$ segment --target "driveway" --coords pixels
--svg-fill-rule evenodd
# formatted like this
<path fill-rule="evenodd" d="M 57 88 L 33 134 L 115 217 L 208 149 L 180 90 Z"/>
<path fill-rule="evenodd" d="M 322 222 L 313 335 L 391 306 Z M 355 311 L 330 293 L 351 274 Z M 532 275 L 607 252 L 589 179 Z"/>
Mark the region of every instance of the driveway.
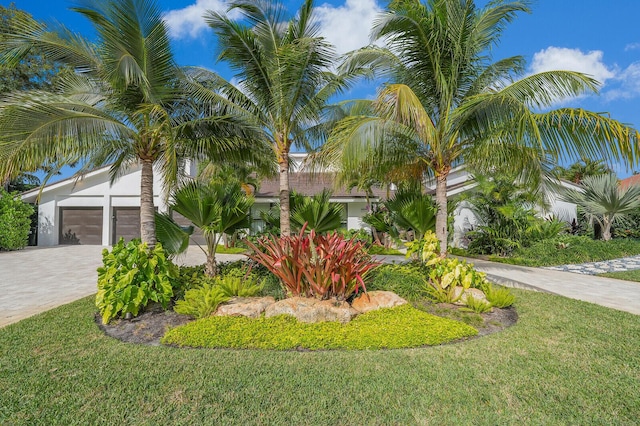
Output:
<path fill-rule="evenodd" d="M 95 293 L 97 289 L 97 267 L 102 264 L 101 253 L 104 247 L 100 246 L 78 245 L 76 246 L 61 246 L 44 248 L 30 247 L 23 250 L 11 252 L 0 252 L 0 328 L 25 318 Z M 201 250 L 195 246 L 190 248 L 186 256 L 177 259 L 176 263 L 194 265 L 204 263 L 205 257 Z M 242 255 L 217 255 L 218 260 L 225 261 L 240 259 Z"/>

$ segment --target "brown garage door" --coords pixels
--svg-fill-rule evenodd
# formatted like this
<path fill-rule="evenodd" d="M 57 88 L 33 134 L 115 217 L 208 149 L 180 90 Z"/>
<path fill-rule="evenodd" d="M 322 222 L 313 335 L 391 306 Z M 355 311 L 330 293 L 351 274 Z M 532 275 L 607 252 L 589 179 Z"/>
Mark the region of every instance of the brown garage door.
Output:
<path fill-rule="evenodd" d="M 103 210 L 100 206 L 99 208 L 61 208 L 60 213 L 59 244 L 71 244 L 102 245 L 103 214 Z"/>
<path fill-rule="evenodd" d="M 113 223 L 112 230 L 113 228 L 112 243 L 115 244 L 121 237 L 127 242 L 135 238 L 141 238 L 140 227 L 140 207 L 113 207 Z"/>

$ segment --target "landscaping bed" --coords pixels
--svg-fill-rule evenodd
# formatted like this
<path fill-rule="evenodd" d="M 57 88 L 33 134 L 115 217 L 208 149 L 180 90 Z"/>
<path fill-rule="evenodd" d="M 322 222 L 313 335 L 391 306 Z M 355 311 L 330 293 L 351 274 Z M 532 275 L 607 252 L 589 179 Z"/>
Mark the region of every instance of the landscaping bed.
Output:
<path fill-rule="evenodd" d="M 96 323 L 105 334 L 124 342 L 148 345 L 159 345 L 162 338 L 168 330 L 194 322 L 190 317 L 178 314 L 171 310 L 167 311 L 156 305 L 150 308 L 135 318 L 115 320 L 106 325 L 102 323 L 99 315 L 95 316 Z M 503 309 L 495 308 L 490 312 L 479 314 L 464 311 L 462 307 L 449 304 L 433 304 L 427 301 L 418 304 L 420 309 L 432 315 L 462 322 L 476 329 L 477 333 L 469 331 L 467 327 L 460 327 L 464 333 L 452 341 L 486 335 L 500 331 L 516 323 L 518 316 L 516 310 L 512 308 Z M 318 326 L 315 330 L 307 325 L 288 320 L 266 321 L 253 325 L 251 321 L 236 317 L 213 317 L 193 326 L 200 328 L 207 325 L 213 330 L 224 325 L 226 328 L 241 327 L 236 331 L 241 332 L 243 327 L 260 336 L 260 325 L 264 331 L 287 333 L 291 333 L 289 326 L 300 328 L 304 327 L 308 328 L 307 332 L 311 334 L 322 332 L 326 333 L 332 331 L 339 335 L 350 330 L 339 324 Z M 208 346 L 221 347 L 215 345 L 216 339 L 211 336 L 201 345 L 188 344 L 188 331 L 180 333 L 180 337 L 174 337 L 166 342 L 178 346 Z M 274 343 L 270 349 L 293 349 L 304 350 L 310 348 L 297 345 L 286 347 Z M 238 342 L 244 342 L 247 347 L 260 347 L 259 337 L 253 342 L 238 338 Z M 226 334 L 220 338 L 227 339 L 227 347 L 239 347 L 237 343 L 233 343 Z M 424 344 L 438 344 L 444 342 L 432 341 Z M 335 346 L 327 346 L 326 349 L 335 349 L 340 348 Z M 349 343 L 346 348 L 353 348 L 354 343 Z M 419 343 L 410 346 L 424 346 Z M 312 349 L 325 349 L 317 346 Z M 389 348 L 388 341 L 386 346 L 379 346 Z M 451 320 L 448 325 L 455 324 Z M 263 341 L 261 347 L 266 347 Z M 424 325 L 433 325 L 432 322 Z M 371 343 L 367 348 L 372 348 Z M 384 322 L 389 322 L 383 318 Z"/>

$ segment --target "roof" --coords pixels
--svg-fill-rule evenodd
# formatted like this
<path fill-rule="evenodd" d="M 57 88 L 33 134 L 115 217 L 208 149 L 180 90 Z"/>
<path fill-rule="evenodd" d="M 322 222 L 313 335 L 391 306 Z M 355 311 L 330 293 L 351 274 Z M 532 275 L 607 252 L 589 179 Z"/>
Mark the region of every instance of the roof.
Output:
<path fill-rule="evenodd" d="M 335 174 L 331 173 L 319 173 L 289 172 L 289 185 L 292 190 L 303 195 L 310 196 L 322 192 L 325 188 L 332 191 L 331 198 L 366 198 L 365 192 L 355 189 L 349 191 L 343 187 L 339 188 L 335 187 Z M 279 195 L 279 176 L 274 178 L 266 179 L 262 180 L 259 187 L 254 196 L 257 198 L 277 198 Z M 374 198 L 386 198 L 386 190 L 374 187 L 372 190 Z"/>
<path fill-rule="evenodd" d="M 640 185 L 640 174 L 636 174 L 620 181 L 620 187 L 625 188 L 636 185 Z"/>

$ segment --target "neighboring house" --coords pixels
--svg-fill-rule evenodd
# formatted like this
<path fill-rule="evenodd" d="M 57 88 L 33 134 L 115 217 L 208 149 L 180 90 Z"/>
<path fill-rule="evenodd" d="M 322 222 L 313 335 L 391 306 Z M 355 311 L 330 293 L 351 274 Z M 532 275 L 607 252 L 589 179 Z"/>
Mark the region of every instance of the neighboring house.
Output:
<path fill-rule="evenodd" d="M 70 178 L 45 186 L 42 190 L 38 204 L 38 246 L 53 246 L 61 244 L 70 244 L 111 245 L 121 237 L 126 240 L 140 236 L 140 167 L 133 168 L 110 185 L 109 166 L 87 173 L 80 179 Z M 311 173 L 303 168 L 302 163 L 307 154 L 292 154 L 292 172 L 290 176 L 290 185 L 293 190 L 305 195 L 312 195 L 326 188 L 334 189 L 332 175 L 328 173 Z M 363 226 L 361 219 L 368 209 L 365 193 L 355 191 L 348 193 L 343 190 L 334 190 L 331 201 L 343 204 L 344 212 L 343 225 L 348 229 L 357 229 Z M 278 201 L 279 188 L 277 179 L 262 181 L 255 197 L 255 203 L 252 208 L 251 215 L 258 230 L 262 227 L 258 214 L 262 210 L 267 210 Z M 161 184 L 156 173 L 154 184 L 154 204 L 159 211 L 165 212 L 169 209 L 162 193 Z M 35 204 L 41 189 L 37 188 L 22 194 L 23 201 Z M 188 164 L 188 170 L 195 176 L 195 164 Z M 373 202 L 378 202 L 381 191 L 376 191 Z M 179 223 L 184 224 L 184 218 L 174 217 Z"/>
<path fill-rule="evenodd" d="M 21 194 L 25 202 L 36 203 L 39 193 L 37 246 L 53 246 L 61 244 L 71 244 L 112 245 L 122 237 L 126 240 L 140 236 L 140 167 L 133 168 L 110 185 L 109 166 L 87 173 L 81 179 L 70 178 L 45 186 L 41 192 L 39 188 Z M 343 226 L 347 229 L 358 229 L 366 226 L 361 219 L 369 210 L 368 202 L 375 203 L 386 198 L 386 191 L 373 188 L 373 199 L 367 200 L 365 193 L 356 190 L 348 191 L 335 187 L 332 173 L 311 171 L 302 164 L 307 154 L 295 153 L 291 155 L 290 188 L 304 195 L 313 195 L 329 187 L 333 192 L 330 202 L 341 203 L 344 207 Z M 278 202 L 279 185 L 278 177 L 262 181 L 255 195 L 255 203 L 251 210 L 255 230 L 260 231 L 264 225 L 260 219 L 260 211 L 266 211 Z M 455 210 L 453 245 L 459 244 L 465 232 L 476 224 L 476 219 L 469 207 L 462 204 Z M 476 185 L 471 175 L 459 166 L 451 172 L 449 179 L 449 197 L 470 189 Z M 542 216 L 551 214 L 568 222 L 577 217 L 575 205 L 559 201 L 556 194 L 550 193 L 548 197 L 551 207 L 549 212 L 541 212 Z M 154 182 L 154 204 L 159 211 L 164 212 L 168 210 L 157 173 Z M 195 175 L 196 165 L 188 162 L 187 169 L 191 175 Z M 183 225 L 187 224 L 184 219 L 177 215 L 173 218 Z M 562 181 L 563 186 L 578 187 L 572 183 Z"/>
<path fill-rule="evenodd" d="M 624 189 L 625 188 L 627 188 L 631 186 L 640 185 L 640 174 L 635 174 L 627 178 L 620 181 L 620 187 Z"/>
<path fill-rule="evenodd" d="M 457 247 L 466 246 L 465 235 L 468 231 L 476 227 L 478 221 L 468 202 L 461 202 L 456 208 L 454 212 L 454 233 L 452 237 L 452 246 Z M 558 190 L 549 189 L 545 195 L 549 208 L 547 211 L 538 211 L 539 215 L 543 217 L 554 217 L 562 221 L 569 223 L 577 219 L 577 209 L 575 204 L 570 203 L 560 200 Z M 450 172 L 448 179 L 448 197 L 452 197 L 456 195 L 474 188 L 477 184 L 472 175 L 462 166 L 458 166 Z M 580 186 L 569 181 L 561 180 L 560 187 L 576 189 L 580 190 Z M 435 183 L 426 185 L 429 191 L 435 194 Z"/>

